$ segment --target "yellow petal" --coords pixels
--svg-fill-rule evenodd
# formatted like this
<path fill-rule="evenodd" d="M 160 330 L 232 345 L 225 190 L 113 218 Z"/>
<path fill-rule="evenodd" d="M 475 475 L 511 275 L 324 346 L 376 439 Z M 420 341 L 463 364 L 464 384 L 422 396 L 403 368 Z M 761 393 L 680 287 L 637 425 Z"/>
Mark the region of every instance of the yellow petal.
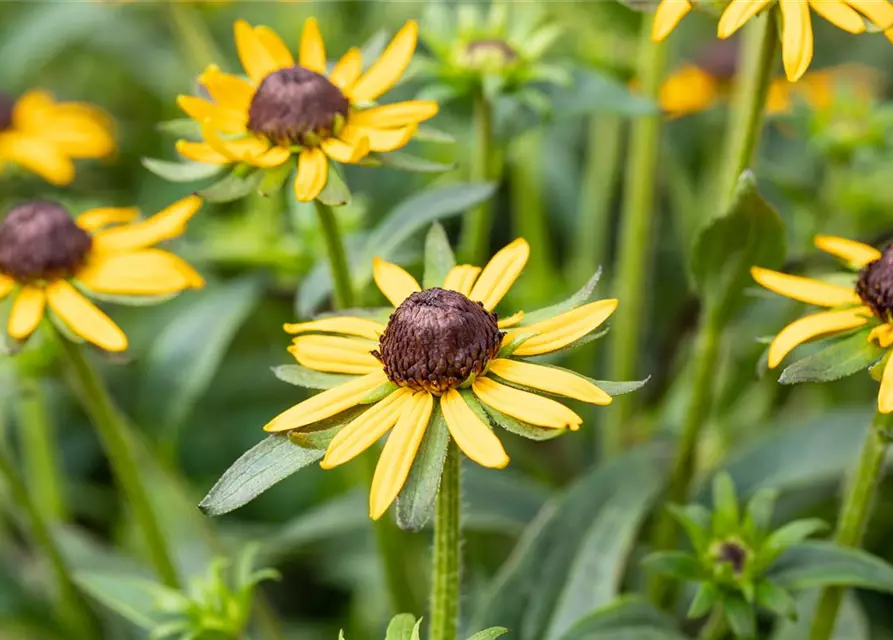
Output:
<path fill-rule="evenodd" d="M 803 75 L 810 65 L 813 55 L 813 36 L 809 8 L 805 0 L 780 0 L 780 5 L 782 16 L 782 56 L 786 75 L 789 81 L 796 82 Z"/>
<path fill-rule="evenodd" d="M 417 124 L 433 117 L 438 113 L 438 104 L 431 100 L 410 100 L 371 108 L 354 112 L 350 116 L 350 122 L 357 126 L 384 129 L 394 128 L 412 124 Z"/>
<path fill-rule="evenodd" d="M 376 257 L 373 261 L 373 275 L 377 286 L 394 307 L 399 306 L 409 295 L 422 290 L 413 276 L 397 265 Z"/>
<path fill-rule="evenodd" d="M 90 290 L 100 293 L 123 295 L 165 295 L 203 286 L 203 279 L 182 259 L 166 251 L 155 249 L 145 249 L 132 252 L 99 254 L 77 273 L 77 279 Z"/>
<path fill-rule="evenodd" d="M 48 120 L 52 115 L 55 104 L 51 94 L 41 90 L 29 90 L 19 97 L 14 106 L 12 116 L 12 124 L 14 129 L 38 132 L 44 129 Z"/>
<path fill-rule="evenodd" d="M 786 274 L 758 267 L 751 267 L 751 273 L 754 280 L 764 287 L 780 295 L 806 303 L 830 308 L 844 305 L 861 304 L 861 300 L 853 288 L 819 281 L 813 279 Z"/>
<path fill-rule="evenodd" d="M 376 467 L 370 492 L 370 517 L 375 521 L 382 516 L 397 497 L 405 483 L 426 430 L 433 408 L 433 395 L 419 391 L 406 400 L 401 414 L 389 436 Z"/>
<path fill-rule="evenodd" d="M 573 310 L 550 319 L 515 329 L 507 334 L 505 340 L 510 341 L 520 335 L 536 334 L 526 341 L 513 354 L 517 356 L 529 356 L 542 354 L 557 350 L 585 336 L 607 320 L 617 307 L 618 301 L 613 298 L 589 303 Z"/>
<path fill-rule="evenodd" d="M 394 426 L 405 407 L 405 403 L 412 395 L 412 390 L 401 388 L 390 394 L 345 426 L 330 442 L 321 465 L 323 469 L 332 469 L 351 460 L 374 444 Z"/>
<path fill-rule="evenodd" d="M 440 405 L 449 431 L 458 446 L 467 457 L 485 467 L 501 469 L 508 464 L 509 458 L 499 440 L 488 424 L 484 423 L 468 405 L 456 389 L 451 389 L 441 396 Z"/>
<path fill-rule="evenodd" d="M 300 153 L 297 172 L 294 184 L 296 199 L 301 202 L 311 202 L 321 193 L 327 182 L 328 174 L 328 158 L 321 148 L 305 148 Z"/>
<path fill-rule="evenodd" d="M 417 125 L 410 125 L 397 129 L 376 129 L 351 125 L 351 116 L 348 117 L 348 124 L 340 131 L 339 137 L 350 144 L 358 145 L 363 137 L 368 139 L 369 150 L 377 152 L 386 152 L 399 149 L 407 145 L 417 130 Z"/>
<path fill-rule="evenodd" d="M 8 333 L 13 339 L 21 341 L 27 339 L 37 327 L 44 313 L 46 302 L 46 296 L 42 288 L 28 285 L 23 287 L 14 300 L 8 323 Z"/>
<path fill-rule="evenodd" d="M 871 342 L 875 342 L 883 348 L 887 348 L 893 345 L 893 325 L 887 324 L 886 323 L 873 328 L 869 334 L 868 340 Z"/>
<path fill-rule="evenodd" d="M 108 316 L 95 306 L 65 280 L 58 280 L 47 286 L 46 293 L 49 306 L 60 319 L 78 336 L 107 351 L 120 352 L 127 349 L 128 343 L 126 335 Z"/>
<path fill-rule="evenodd" d="M 256 36 L 267 52 L 274 60 L 279 69 L 295 66 L 294 58 L 282 40 L 275 31 L 265 26 L 258 26 L 254 28 Z"/>
<path fill-rule="evenodd" d="M 65 186 L 73 180 L 75 173 L 75 168 L 71 158 L 60 150 L 58 146 L 49 141 L 12 131 L 0 133 L 0 159 L 11 161 L 57 186 Z"/>
<path fill-rule="evenodd" d="M 718 25 L 718 37 L 723 39 L 729 37 L 771 2 L 771 0 L 733 0 L 723 12 Z"/>
<path fill-rule="evenodd" d="M 683 17 L 691 11 L 692 6 L 689 0 L 661 0 L 654 15 L 652 26 L 652 38 L 655 42 L 659 42 L 665 39 L 679 23 Z"/>
<path fill-rule="evenodd" d="M 564 370 L 525 362 L 501 358 L 497 358 L 490 362 L 488 371 L 510 382 L 598 405 L 609 405 L 613 399 L 607 393 L 586 379 Z"/>
<path fill-rule="evenodd" d="M 801 318 L 786 326 L 774 339 L 770 345 L 768 359 L 768 364 L 771 369 L 779 365 L 786 355 L 798 346 L 814 338 L 863 326 L 869 320 L 864 307 L 839 311 L 822 312 Z"/>
<path fill-rule="evenodd" d="M 247 113 L 256 90 L 249 82 L 241 77 L 222 72 L 216 65 L 210 65 L 198 78 L 200 84 L 204 86 L 216 104 L 231 109 Z"/>
<path fill-rule="evenodd" d="M 886 0 L 846 0 L 848 5 L 854 8 L 863 14 L 882 31 L 893 27 L 893 6 Z"/>
<path fill-rule="evenodd" d="M 316 332 L 352 335 L 378 341 L 384 329 L 383 325 L 375 321 L 366 318 L 350 317 L 330 317 L 312 321 L 284 325 L 284 330 L 291 335 Z"/>
<path fill-rule="evenodd" d="M 270 149 L 271 143 L 267 140 L 252 135 L 239 138 L 223 140 L 209 119 L 203 122 L 201 127 L 202 135 L 209 146 L 223 156 L 229 158 L 231 162 L 238 161 L 251 163 Z"/>
<path fill-rule="evenodd" d="M 236 134 L 245 132 L 248 120 L 248 111 L 238 111 L 212 103 L 202 98 L 180 94 L 177 99 L 177 106 L 191 118 L 201 123 L 208 121 L 215 129 L 228 133 Z"/>
<path fill-rule="evenodd" d="M 182 234 L 188 221 L 198 212 L 202 205 L 202 199 L 196 195 L 191 195 L 174 203 L 155 215 L 143 221 L 102 231 L 93 237 L 93 251 L 99 252 L 104 251 L 114 252 L 127 251 L 149 247 L 160 242 L 174 238 Z"/>
<path fill-rule="evenodd" d="M 839 28 L 854 34 L 864 33 L 865 29 L 864 19 L 843 0 L 809 0 L 810 7 L 818 14 Z"/>
<path fill-rule="evenodd" d="M 263 428 L 269 432 L 281 432 L 300 428 L 330 417 L 345 410 L 361 404 L 371 391 L 388 381 L 382 369 L 365 375 L 346 383 L 322 392 L 296 405 L 279 415 Z"/>
<path fill-rule="evenodd" d="M 0 273 L 0 300 L 4 299 L 4 298 L 10 294 L 17 284 L 15 280 L 10 277 Z"/>
<path fill-rule="evenodd" d="M 410 20 L 400 30 L 378 59 L 357 81 L 347 92 L 353 102 L 371 101 L 376 99 L 390 89 L 404 73 L 412 58 L 416 45 L 418 34 L 418 27 L 415 21 Z"/>
<path fill-rule="evenodd" d="M 370 353 L 379 345 L 375 342 L 360 339 L 321 335 L 303 335 L 294 339 L 288 350 L 302 366 L 319 371 L 335 373 L 356 374 L 366 374 L 382 368 L 382 364 Z"/>
<path fill-rule="evenodd" d="M 553 400 L 500 384 L 491 379 L 485 377 L 476 379 L 472 386 L 475 395 L 485 404 L 505 414 L 530 424 L 550 428 L 569 428 L 576 431 L 582 423 L 582 418 L 565 406 Z"/>
<path fill-rule="evenodd" d="M 329 79 L 339 89 L 344 90 L 355 82 L 361 73 L 363 64 L 361 51 L 357 48 L 351 48 L 339 61 L 335 66 L 330 74 Z"/>
<path fill-rule="evenodd" d="M 835 256 L 861 268 L 874 261 L 880 259 L 882 253 L 872 246 L 848 239 L 833 236 L 817 235 L 814 239 L 814 243 L 817 248 L 825 252 Z"/>
<path fill-rule="evenodd" d="M 468 297 L 482 268 L 471 265 L 458 265 L 450 269 L 444 281 L 443 286 L 444 289 L 456 291 Z"/>
<path fill-rule="evenodd" d="M 525 318 L 525 314 L 523 311 L 519 311 L 512 315 L 512 316 L 499 320 L 497 324 L 500 329 L 507 328 L 514 326 L 521 322 Z"/>
<path fill-rule="evenodd" d="M 256 84 L 261 82 L 267 75 L 278 69 L 277 61 L 268 51 L 250 24 L 240 19 L 235 22 L 234 27 L 235 40 L 240 61 L 247 74 Z"/>
<path fill-rule="evenodd" d="M 191 161 L 209 164 L 229 164 L 234 161 L 229 155 L 225 155 L 216 150 L 206 143 L 182 140 L 178 140 L 175 145 L 176 151 L 183 157 Z"/>
<path fill-rule="evenodd" d="M 715 78 L 705 71 L 694 65 L 685 65 L 666 79 L 660 88 L 658 100 L 662 110 L 673 117 L 680 117 L 705 110 L 714 104 L 719 94 L 718 82 Z"/>
<path fill-rule="evenodd" d="M 75 158 L 102 158 L 114 152 L 115 148 L 114 138 L 109 128 L 104 124 L 80 114 L 65 115 L 57 111 L 46 128 L 39 134 L 40 138 L 52 143 L 63 153 Z"/>
<path fill-rule="evenodd" d="M 530 250 L 528 243 L 522 238 L 518 238 L 495 254 L 480 274 L 469 296 L 472 300 L 481 302 L 486 309 L 491 311 L 495 308 L 517 279 L 527 262 Z"/>
<path fill-rule="evenodd" d="M 79 227 L 87 231 L 94 232 L 113 224 L 122 224 L 136 222 L 141 216 L 141 212 L 139 208 L 135 207 L 106 207 L 88 210 L 77 216 L 76 222 Z"/>
<path fill-rule="evenodd" d="M 349 164 L 355 164 L 367 156 L 370 150 L 368 137 L 360 136 L 351 144 L 342 141 L 336 138 L 328 138 L 319 143 L 322 149 L 328 157 L 338 162 Z"/>
<path fill-rule="evenodd" d="M 893 363 L 893 357 L 890 357 L 884 367 L 878 398 L 878 409 L 881 413 L 888 414 L 893 412 Z"/>
<path fill-rule="evenodd" d="M 327 60 L 324 42 L 320 32 L 318 24 L 315 18 L 311 17 L 305 20 L 300 43 L 299 58 L 299 64 L 304 67 L 317 73 L 324 74 L 326 71 Z"/>

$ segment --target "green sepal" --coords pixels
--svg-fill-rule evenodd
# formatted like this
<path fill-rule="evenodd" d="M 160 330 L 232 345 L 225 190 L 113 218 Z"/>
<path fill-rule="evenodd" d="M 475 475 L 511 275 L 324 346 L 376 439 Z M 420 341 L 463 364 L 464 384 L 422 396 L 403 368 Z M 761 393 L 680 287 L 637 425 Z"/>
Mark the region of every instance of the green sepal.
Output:
<path fill-rule="evenodd" d="M 507 633 L 509 630 L 503 627 L 493 627 L 479 632 L 468 638 L 467 640 L 494 640 Z"/>
<path fill-rule="evenodd" d="M 700 583 L 687 612 L 686 617 L 690 619 L 696 619 L 702 617 L 711 611 L 721 595 L 718 587 L 711 582 L 705 581 Z"/>
<path fill-rule="evenodd" d="M 582 288 L 563 301 L 553 305 L 531 312 L 525 314 L 522 325 L 523 326 L 550 319 L 559 315 L 575 309 L 580 306 L 589 301 L 602 275 L 602 269 L 600 266 Z"/>
<path fill-rule="evenodd" d="M 285 382 L 300 387 L 321 390 L 329 389 L 354 380 L 356 376 L 320 372 L 298 365 L 280 365 L 271 368 L 276 377 Z"/>
<path fill-rule="evenodd" d="M 318 201 L 326 206 L 337 207 L 346 205 L 351 202 L 351 193 L 338 168 L 330 164 L 326 185 L 317 197 Z"/>
<path fill-rule="evenodd" d="M 712 485 L 713 504 L 712 529 L 714 536 L 721 537 L 736 534 L 740 525 L 740 510 L 733 480 L 727 472 L 721 472 L 714 477 Z"/>
<path fill-rule="evenodd" d="M 457 163 L 443 163 L 418 157 L 404 152 L 392 151 L 392 152 L 372 154 L 372 157 L 379 162 L 381 166 L 392 168 L 398 170 L 409 172 L 426 173 L 441 173 L 451 171 L 457 167 Z"/>
<path fill-rule="evenodd" d="M 410 473 L 397 499 L 397 524 L 402 529 L 410 531 L 419 531 L 427 524 L 434 512 L 437 495 L 450 438 L 449 432 L 439 402 L 437 402 L 420 447 L 414 459 Z"/>
<path fill-rule="evenodd" d="M 746 602 L 743 598 L 736 595 L 726 594 L 722 601 L 723 610 L 727 621 L 735 636 L 742 639 L 755 637 L 756 633 L 756 626 L 755 613 L 752 606 Z"/>
<path fill-rule="evenodd" d="M 388 381 L 381 384 L 373 389 L 365 396 L 360 400 L 359 404 L 366 405 L 375 403 L 383 399 L 398 389 L 397 385 Z"/>
<path fill-rule="evenodd" d="M 530 334 L 520 334 L 516 336 L 510 341 L 503 343 L 497 355 L 497 358 L 507 358 L 509 357 L 528 340 L 535 336 L 537 334 L 532 333 Z"/>
<path fill-rule="evenodd" d="M 705 570 L 698 558 L 692 554 L 680 551 L 661 551 L 651 553 L 642 559 L 641 564 L 646 571 L 669 576 L 685 581 L 698 581 L 708 579 Z"/>
<path fill-rule="evenodd" d="M 262 171 L 263 176 L 257 188 L 258 193 L 264 197 L 269 197 L 279 192 L 283 187 L 293 170 L 293 163 L 285 161 L 282 165 L 268 169 Z"/>
<path fill-rule="evenodd" d="M 204 180 L 220 174 L 226 167 L 226 165 L 207 164 L 194 162 L 172 162 L 143 156 L 141 163 L 148 171 L 170 182 L 192 182 Z"/>
<path fill-rule="evenodd" d="M 856 373 L 872 366 L 884 357 L 886 350 L 868 340 L 869 329 L 865 329 L 845 338 L 841 339 L 813 354 L 795 362 L 784 369 L 779 379 L 780 384 L 793 384 L 805 382 L 824 382 L 833 381 Z"/>
<path fill-rule="evenodd" d="M 893 353 L 893 350 L 888 349 L 885 354 L 880 360 L 869 368 L 869 375 L 877 382 L 881 382 L 882 380 L 884 370 L 888 361 Z"/>
<path fill-rule="evenodd" d="M 460 393 L 468 405 L 485 423 L 498 426 L 510 432 L 535 441 L 542 441 L 549 440 L 564 434 L 566 430 L 541 427 L 520 421 L 481 403 L 470 389 L 461 389 Z"/>
<path fill-rule="evenodd" d="M 179 118 L 160 122 L 155 125 L 155 129 L 161 134 L 170 136 L 175 138 L 193 141 L 203 141 L 200 123 L 190 118 Z"/>
<path fill-rule="evenodd" d="M 423 288 L 427 289 L 442 286 L 448 273 L 456 264 L 455 256 L 444 228 L 439 222 L 435 222 L 429 229 L 425 240 Z"/>
<path fill-rule="evenodd" d="M 394 616 L 387 627 L 385 640 L 418 640 L 420 626 L 422 619 L 417 620 L 412 614 L 405 613 Z"/>
<path fill-rule="evenodd" d="M 785 525 L 770 534 L 766 539 L 760 549 L 758 556 L 766 567 L 791 547 L 802 542 L 811 536 L 827 529 L 828 525 L 825 521 L 815 518 L 797 520 Z"/>
<path fill-rule="evenodd" d="M 795 600 L 789 592 L 774 584 L 768 580 L 761 580 L 756 587 L 756 600 L 757 604 L 775 613 L 792 621 L 797 620 L 797 612 Z"/>
<path fill-rule="evenodd" d="M 669 512 L 685 531 L 690 541 L 692 546 L 699 555 L 703 555 L 708 549 L 711 537 L 711 513 L 704 507 L 697 503 L 685 505 L 668 504 L 666 508 Z"/>
<path fill-rule="evenodd" d="M 749 501 L 746 508 L 743 526 L 748 539 L 755 544 L 760 544 L 771 526 L 776 501 L 779 494 L 776 489 L 766 487 L 757 491 Z"/>
<path fill-rule="evenodd" d="M 226 177 L 212 185 L 198 192 L 198 195 L 208 202 L 215 203 L 226 203 L 235 201 L 257 191 L 259 185 L 263 179 L 264 173 L 246 165 L 238 165 Z"/>

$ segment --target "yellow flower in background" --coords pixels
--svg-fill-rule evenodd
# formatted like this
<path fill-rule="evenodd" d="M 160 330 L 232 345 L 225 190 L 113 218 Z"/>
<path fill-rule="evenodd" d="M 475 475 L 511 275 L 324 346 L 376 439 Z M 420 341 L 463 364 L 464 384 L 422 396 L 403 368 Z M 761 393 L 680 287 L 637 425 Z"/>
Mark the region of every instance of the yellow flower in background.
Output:
<path fill-rule="evenodd" d="M 4 94 L 0 94 L 0 174 L 6 164 L 13 164 L 38 175 L 54 185 L 63 186 L 71 183 L 75 175 L 74 159 L 107 157 L 115 151 L 111 119 L 101 110 L 88 104 L 77 102 L 57 102 L 46 92 L 34 90 L 26 93 L 17 100 L 13 100 Z"/>
<path fill-rule="evenodd" d="M 0 299 L 14 295 L 6 332 L 13 340 L 24 341 L 31 335 L 47 312 L 76 335 L 108 351 L 125 351 L 128 345 L 127 337 L 119 327 L 85 297 L 84 293 L 102 296 L 164 296 L 203 286 L 203 279 L 192 267 L 175 255 L 152 246 L 182 234 L 188 221 L 202 206 L 201 198 L 193 195 L 179 201 L 152 217 L 142 221 L 137 208 L 103 208 L 86 211 L 74 219 L 61 205 L 46 201 L 32 201 L 13 207 L 0 224 Z"/>
<path fill-rule="evenodd" d="M 248 78 L 227 74 L 212 65 L 199 78 L 212 100 L 180 95 L 178 105 L 191 117 L 202 124 L 203 142 L 180 140 L 176 148 L 181 155 L 193 161 L 215 164 L 245 163 L 260 168 L 280 167 L 296 154 L 299 160 L 294 190 L 299 201 L 313 201 L 328 183 L 329 160 L 344 163 L 358 163 L 371 152 L 393 151 L 407 145 L 420 123 L 434 116 L 439 111 L 435 101 L 413 100 L 378 106 L 373 104 L 399 81 L 414 54 L 419 29 L 412 20 L 401 29 L 380 56 L 364 73 L 360 49 L 352 48 L 328 72 L 326 51 L 316 20 L 310 17 L 304 24 L 297 62 L 274 30 L 264 26 L 253 27 L 241 19 L 235 23 L 235 39 L 240 59 Z"/>
<path fill-rule="evenodd" d="M 565 369 L 533 363 L 525 358 L 555 352 L 586 336 L 604 322 L 617 307 L 616 299 L 592 302 L 550 318 L 523 325 L 523 312 L 498 322 L 494 311 L 528 262 L 529 245 L 521 238 L 499 251 L 483 269 L 469 265 L 454 266 L 440 287 L 422 289 L 414 277 L 396 265 L 376 258 L 373 269 L 375 282 L 395 309 L 386 325 L 363 317 L 330 317 L 284 327 L 296 336 L 289 350 L 301 366 L 317 371 L 354 376 L 350 380 L 302 402 L 274 418 L 265 428 L 269 433 L 300 430 L 362 404 L 370 407 L 346 425 L 329 444 L 321 466 L 329 470 L 356 457 L 390 432 L 375 471 L 370 498 L 370 517 L 380 518 L 401 492 L 432 416 L 440 412 L 453 439 L 466 456 L 485 467 L 502 469 L 510 460 L 490 426 L 487 412 L 493 410 L 542 429 L 578 429 L 583 419 L 568 407 L 539 393 L 551 394 L 599 405 L 609 405 L 612 397 L 588 379 Z"/>
<path fill-rule="evenodd" d="M 893 244 L 882 252 L 868 245 L 842 238 L 827 236 L 816 236 L 815 243 L 818 248 L 841 259 L 851 267 L 860 270 L 854 286 L 845 286 L 799 276 L 794 276 L 757 267 L 752 267 L 752 275 L 759 284 L 776 293 L 801 302 L 827 308 L 828 310 L 801 318 L 788 325 L 775 337 L 769 347 L 768 364 L 771 369 L 777 367 L 788 354 L 801 344 L 816 338 L 824 338 L 862 328 L 869 329 L 865 338 L 885 349 L 893 346 Z M 888 359 L 883 369 L 877 407 L 883 413 L 893 413 L 893 359 Z"/>

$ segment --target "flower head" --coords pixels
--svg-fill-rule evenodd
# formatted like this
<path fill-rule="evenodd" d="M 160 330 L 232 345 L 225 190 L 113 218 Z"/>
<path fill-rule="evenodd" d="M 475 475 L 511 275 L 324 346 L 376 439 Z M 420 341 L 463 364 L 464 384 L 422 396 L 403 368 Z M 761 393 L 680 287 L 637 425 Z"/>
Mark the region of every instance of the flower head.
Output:
<path fill-rule="evenodd" d="M 436 115 L 438 108 L 434 101 L 414 100 L 378 106 L 374 102 L 398 82 L 413 56 L 417 39 L 417 23 L 410 21 L 400 30 L 381 55 L 364 73 L 361 52 L 352 47 L 329 72 L 325 47 L 316 20 L 309 17 L 304 25 L 297 61 L 273 29 L 263 26 L 254 27 L 242 20 L 235 22 L 235 45 L 248 78 L 227 74 L 212 65 L 198 78 L 212 100 L 191 96 L 179 96 L 178 106 L 202 125 L 203 142 L 180 140 L 176 148 L 181 155 L 193 161 L 225 165 L 241 163 L 263 169 L 281 167 L 295 154 L 299 164 L 294 188 L 299 201 L 313 201 L 327 184 L 330 159 L 342 163 L 358 163 L 370 153 L 397 150 L 409 143 L 419 123 Z"/>
<path fill-rule="evenodd" d="M 314 371 L 354 376 L 348 380 L 298 404 L 273 419 L 264 429 L 271 432 L 298 432 L 347 411 L 361 409 L 330 441 L 321 466 L 333 468 L 354 458 L 390 431 L 373 479 L 370 502 L 370 517 L 380 518 L 401 491 L 432 417 L 441 414 L 451 436 L 465 455 L 485 467 L 502 468 L 510 461 L 490 425 L 512 423 L 543 431 L 577 430 L 583 418 L 561 403 L 542 394 L 548 394 L 600 405 L 611 403 L 611 396 L 589 379 L 561 368 L 533 363 L 528 358 L 570 347 L 602 324 L 615 311 L 617 300 L 603 300 L 575 306 L 556 314 L 532 314 L 535 319 L 525 325 L 523 312 L 500 321 L 494 311 L 526 265 L 530 246 L 520 238 L 497 253 L 483 270 L 470 264 L 452 267 L 438 287 L 422 289 L 414 277 L 396 265 L 376 258 L 373 271 L 376 284 L 395 308 L 386 323 L 366 317 L 332 317 L 286 326 L 288 332 L 296 335 L 289 350 L 300 365 Z"/>
<path fill-rule="evenodd" d="M 106 157 L 114 152 L 115 145 L 108 116 L 97 108 L 83 103 L 69 102 L 56 103 L 48 93 L 40 91 L 29 91 L 16 100 L 5 94 L 0 93 L 0 172 L 6 164 L 15 165 L 38 175 L 54 185 L 63 186 L 72 182 L 75 174 L 73 159 Z"/>
<path fill-rule="evenodd" d="M 189 196 L 148 219 L 139 221 L 140 212 L 133 208 L 104 208 L 87 211 L 74 219 L 60 204 L 47 201 L 30 201 L 14 207 L 0 223 L 0 299 L 14 294 L 7 330 L 13 340 L 24 341 L 33 333 L 46 311 L 74 334 L 108 351 L 124 351 L 128 344 L 126 336 L 116 324 L 82 294 L 99 296 L 164 296 L 203 286 L 203 279 L 178 256 L 152 246 L 180 235 L 188 220 L 200 209 L 201 201 L 197 196 Z"/>

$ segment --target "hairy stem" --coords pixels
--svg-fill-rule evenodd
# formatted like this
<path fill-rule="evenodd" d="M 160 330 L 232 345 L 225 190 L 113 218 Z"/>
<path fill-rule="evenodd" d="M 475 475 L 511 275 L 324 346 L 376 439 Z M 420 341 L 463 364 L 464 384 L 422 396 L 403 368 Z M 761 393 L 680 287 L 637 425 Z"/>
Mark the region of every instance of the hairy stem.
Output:
<path fill-rule="evenodd" d="M 460 530 L 460 459 L 457 445 L 451 440 L 449 447 L 437 499 L 435 518 L 433 572 L 431 600 L 431 623 L 429 636 L 431 640 L 457 640 L 459 610 L 461 537 Z"/>

